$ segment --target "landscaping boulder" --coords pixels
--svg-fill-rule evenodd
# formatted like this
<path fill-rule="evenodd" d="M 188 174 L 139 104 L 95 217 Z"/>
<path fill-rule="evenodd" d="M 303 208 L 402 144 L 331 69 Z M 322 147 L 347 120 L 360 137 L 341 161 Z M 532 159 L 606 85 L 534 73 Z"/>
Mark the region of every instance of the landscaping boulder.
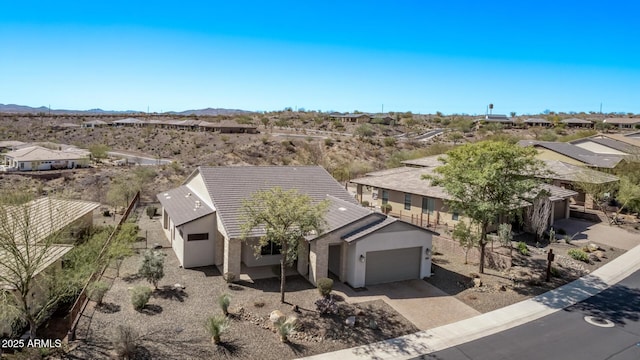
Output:
<path fill-rule="evenodd" d="M 354 316 L 350 316 L 345 320 L 345 324 L 350 327 L 352 327 L 354 326 L 356 321 L 356 317 Z"/>
<path fill-rule="evenodd" d="M 473 281 L 473 287 L 481 287 L 483 285 L 481 279 L 479 278 L 474 278 Z"/>
<path fill-rule="evenodd" d="M 271 322 L 275 324 L 276 323 L 282 321 L 284 321 L 286 317 L 285 316 L 280 310 L 275 310 L 271 312 L 269 318 Z"/>
<path fill-rule="evenodd" d="M 604 251 L 598 250 L 599 251 L 595 251 L 594 254 L 598 259 L 606 259 L 607 257 Z"/>

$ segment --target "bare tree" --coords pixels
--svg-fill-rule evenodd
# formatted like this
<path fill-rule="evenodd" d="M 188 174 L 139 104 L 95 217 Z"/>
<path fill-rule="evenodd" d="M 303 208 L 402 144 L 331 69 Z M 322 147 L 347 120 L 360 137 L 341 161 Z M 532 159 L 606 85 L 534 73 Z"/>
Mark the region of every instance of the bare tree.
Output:
<path fill-rule="evenodd" d="M 536 237 L 536 241 L 540 241 L 544 232 L 549 225 L 549 221 L 551 214 L 551 202 L 549 198 L 549 193 L 546 191 L 542 191 L 533 199 L 532 204 L 533 205 L 526 210 L 526 216 L 529 229 Z"/>
<path fill-rule="evenodd" d="M 58 212 L 54 213 L 54 206 L 49 202 L 48 206 L 41 201 L 37 202 L 29 201 L 28 196 L 21 194 L 14 195 L 2 194 L 0 198 L 0 283 L 7 292 L 0 299 L 0 314 L 6 316 L 15 315 L 10 319 L 2 319 L 5 324 L 15 321 L 28 324 L 31 338 L 35 338 L 37 328 L 50 314 L 62 299 L 73 294 L 75 288 L 63 278 L 55 266 L 50 266 L 58 253 L 70 250 L 70 246 L 59 245 L 66 237 L 66 233 L 57 229 L 54 224 L 66 215 Z"/>

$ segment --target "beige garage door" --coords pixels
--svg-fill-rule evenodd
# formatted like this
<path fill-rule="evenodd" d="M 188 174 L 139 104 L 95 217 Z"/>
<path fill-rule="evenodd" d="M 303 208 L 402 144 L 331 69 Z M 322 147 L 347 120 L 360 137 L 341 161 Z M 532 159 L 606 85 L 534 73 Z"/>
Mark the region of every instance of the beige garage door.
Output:
<path fill-rule="evenodd" d="M 367 252 L 366 257 L 366 264 L 365 285 L 370 285 L 412 279 L 418 279 L 420 276 L 421 254 L 421 247 L 414 247 L 412 248 L 406 248 L 381 251 Z"/>

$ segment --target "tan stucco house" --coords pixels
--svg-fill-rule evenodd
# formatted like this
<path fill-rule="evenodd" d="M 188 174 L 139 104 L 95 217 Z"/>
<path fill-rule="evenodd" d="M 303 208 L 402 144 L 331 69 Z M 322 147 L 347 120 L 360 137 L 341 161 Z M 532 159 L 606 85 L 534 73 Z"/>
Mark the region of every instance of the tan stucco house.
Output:
<path fill-rule="evenodd" d="M 426 277 L 430 276 L 431 261 L 430 257 L 433 232 L 411 224 L 362 207 L 349 193 L 322 168 L 317 166 L 242 166 L 238 167 L 198 167 L 181 186 L 156 195 L 162 205 L 162 227 L 181 265 L 186 268 L 214 265 L 223 273 L 230 272 L 237 276 L 246 272 L 247 268 L 276 265 L 280 260 L 279 249 L 271 244 L 256 249 L 256 239 L 263 234 L 258 230 L 247 240 L 241 240 L 241 216 L 242 200 L 249 198 L 252 193 L 276 187 L 296 190 L 311 197 L 313 201 L 328 200 L 330 205 L 325 217 L 326 226 L 323 232 L 300 240 L 296 270 L 315 284 L 318 278 L 329 276 L 329 271 L 340 280 L 356 287 L 386 282 Z"/>
<path fill-rule="evenodd" d="M 47 170 L 68 169 L 88 166 L 90 159 L 90 152 L 77 148 L 69 148 L 62 150 L 55 150 L 40 146 L 34 145 L 11 151 L 4 154 L 4 166 L 21 171 Z"/>

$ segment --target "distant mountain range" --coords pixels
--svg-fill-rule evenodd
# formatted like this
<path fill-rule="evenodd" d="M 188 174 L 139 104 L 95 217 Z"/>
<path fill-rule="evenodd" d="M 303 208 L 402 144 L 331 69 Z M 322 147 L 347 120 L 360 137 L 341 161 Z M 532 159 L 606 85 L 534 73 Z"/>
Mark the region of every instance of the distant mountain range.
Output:
<path fill-rule="evenodd" d="M 121 111 L 105 110 L 100 109 L 80 110 L 50 109 L 44 106 L 38 107 L 34 107 L 12 104 L 0 104 L 0 113 L 29 114 L 36 114 L 40 113 L 60 115 L 113 115 L 140 114 L 144 114 L 144 112 L 132 110 Z M 178 112 L 172 111 L 168 112 L 164 112 L 161 114 L 174 115 L 197 115 L 201 116 L 206 115 L 212 116 L 219 115 L 237 115 L 250 113 L 249 111 L 234 109 L 212 108 L 205 108 L 207 109 L 189 110 Z"/>

